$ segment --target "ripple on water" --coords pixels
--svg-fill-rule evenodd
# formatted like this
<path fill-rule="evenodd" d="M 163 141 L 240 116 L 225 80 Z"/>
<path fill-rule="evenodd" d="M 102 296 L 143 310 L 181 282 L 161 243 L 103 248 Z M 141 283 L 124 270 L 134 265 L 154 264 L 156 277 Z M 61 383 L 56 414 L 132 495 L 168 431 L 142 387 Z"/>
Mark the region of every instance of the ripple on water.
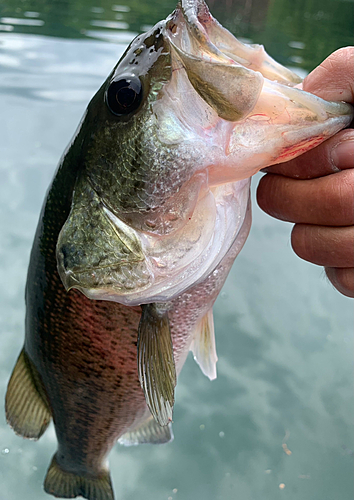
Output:
<path fill-rule="evenodd" d="M 4 17 L 0 18 L 0 23 L 11 25 L 28 26 L 42 26 L 46 23 L 42 20 L 38 19 L 29 19 L 19 18 L 7 17 Z"/>

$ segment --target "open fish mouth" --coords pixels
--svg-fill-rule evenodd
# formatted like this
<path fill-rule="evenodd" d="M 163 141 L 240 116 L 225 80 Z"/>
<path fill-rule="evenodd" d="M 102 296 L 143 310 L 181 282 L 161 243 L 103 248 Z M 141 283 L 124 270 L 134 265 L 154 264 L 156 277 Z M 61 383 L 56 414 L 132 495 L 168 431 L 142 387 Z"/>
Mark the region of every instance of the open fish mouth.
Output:
<path fill-rule="evenodd" d="M 254 71 L 260 72 L 265 78 L 287 84 L 294 85 L 301 82 L 301 78 L 296 74 L 277 62 L 267 54 L 262 45 L 254 44 L 245 44 L 241 42 L 218 22 L 211 14 L 204 1 L 187 1 L 182 2 L 170 18 L 167 27 L 170 32 L 170 40 L 180 51 L 200 59 L 216 63 L 233 65 L 238 64 Z"/>
<path fill-rule="evenodd" d="M 174 52 L 174 70 L 183 69 L 187 73 L 189 81 L 195 90 L 224 121 L 234 124 L 228 128 L 224 145 L 226 157 L 223 161 L 209 167 L 209 180 L 210 184 L 231 181 L 252 175 L 266 166 L 287 161 L 316 146 L 350 123 L 353 115 L 353 106 L 343 102 L 328 102 L 312 94 L 300 90 L 302 79 L 293 72 L 278 63 L 267 54 L 262 45 L 250 45 L 242 43 L 214 19 L 203 0 L 195 1 L 187 0 L 182 2 L 167 22 L 166 33 Z"/>
<path fill-rule="evenodd" d="M 61 231 L 57 245 L 58 270 L 65 288 L 77 288 L 90 298 L 111 300 L 130 305 L 171 300 L 213 272 L 241 233 L 247 234 L 244 226 L 249 200 L 249 178 L 264 167 L 289 160 L 316 146 L 350 123 L 353 116 L 353 108 L 344 102 L 328 102 L 295 87 L 302 82 L 298 76 L 272 59 L 261 46 L 242 44 L 212 17 L 204 1 L 184 0 L 167 19 L 133 41 L 114 70 L 92 101 L 94 131 L 89 138 L 99 137 L 87 157 L 81 161 L 86 164 L 77 181 L 70 214 Z M 112 81 L 118 91 L 128 88 L 127 99 L 139 88 L 139 99 L 136 114 L 133 100 L 124 116 L 124 102 L 117 96 L 120 111 L 107 118 L 106 103 Z"/>

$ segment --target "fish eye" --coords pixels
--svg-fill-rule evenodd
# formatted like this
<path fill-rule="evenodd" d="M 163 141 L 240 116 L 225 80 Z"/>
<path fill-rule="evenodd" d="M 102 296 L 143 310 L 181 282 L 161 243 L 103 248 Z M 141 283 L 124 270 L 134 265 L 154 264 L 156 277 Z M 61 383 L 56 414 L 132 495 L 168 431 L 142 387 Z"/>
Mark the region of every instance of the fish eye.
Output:
<path fill-rule="evenodd" d="M 139 107 L 141 103 L 143 94 L 142 85 L 139 78 L 134 76 L 130 76 L 128 77 L 121 77 L 111 82 L 106 92 L 106 102 L 111 112 L 117 116 L 126 115 L 136 111 Z"/>

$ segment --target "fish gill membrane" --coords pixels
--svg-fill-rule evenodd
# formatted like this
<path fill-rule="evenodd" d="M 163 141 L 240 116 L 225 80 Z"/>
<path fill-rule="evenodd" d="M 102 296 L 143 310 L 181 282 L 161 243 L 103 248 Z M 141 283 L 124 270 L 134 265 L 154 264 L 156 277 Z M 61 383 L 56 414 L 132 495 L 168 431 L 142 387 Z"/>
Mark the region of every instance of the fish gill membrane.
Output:
<path fill-rule="evenodd" d="M 205 375 L 216 378 L 216 356 L 212 308 L 233 263 L 247 237 L 251 223 L 249 189 L 251 176 L 266 166 L 289 160 L 316 146 L 349 124 L 354 116 L 352 106 L 341 102 L 328 102 L 294 87 L 302 80 L 268 56 L 262 46 L 242 44 L 212 17 L 203 0 L 184 0 L 166 20 L 134 39 L 90 103 L 74 138 L 61 160 L 43 208 L 32 250 L 26 289 L 26 340 L 10 380 L 6 397 L 6 418 L 17 434 L 38 440 L 53 418 L 58 440 L 58 451 L 53 458 L 43 487 L 55 497 L 70 498 L 80 495 L 90 500 L 114 500 L 106 458 L 117 439 L 121 444 L 166 443 L 173 438 L 171 427 L 175 384 L 190 349 Z"/>

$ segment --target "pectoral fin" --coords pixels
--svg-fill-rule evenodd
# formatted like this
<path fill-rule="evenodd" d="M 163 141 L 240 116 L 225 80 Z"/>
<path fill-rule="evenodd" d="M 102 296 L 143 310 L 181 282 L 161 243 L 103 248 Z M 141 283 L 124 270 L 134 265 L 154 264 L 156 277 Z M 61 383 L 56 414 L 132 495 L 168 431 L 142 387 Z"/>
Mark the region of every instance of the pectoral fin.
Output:
<path fill-rule="evenodd" d="M 167 443 L 173 440 L 172 424 L 170 423 L 167 425 L 162 427 L 155 421 L 153 417 L 148 417 L 150 418 L 146 421 L 136 429 L 131 432 L 128 432 L 121 436 L 118 441 L 122 445 L 127 446 L 131 446 L 141 444 L 160 444 Z"/>
<path fill-rule="evenodd" d="M 176 374 L 173 353 L 173 349 L 169 324 L 168 313 L 162 310 L 155 304 L 142 305 L 142 314 L 139 326 L 138 335 L 138 371 L 140 383 L 145 395 L 146 402 L 155 420 L 160 426 L 164 426 L 172 421 L 172 415 L 174 400 L 174 391 L 176 384 Z"/>
<path fill-rule="evenodd" d="M 5 402 L 6 417 L 9 424 L 17 434 L 30 439 L 39 439 L 48 426 L 51 420 L 51 413 L 41 393 L 39 377 L 24 351 L 22 350 L 15 366 L 8 385 Z"/>
<path fill-rule="evenodd" d="M 218 359 L 215 344 L 215 339 L 213 315 L 212 308 L 211 308 L 200 321 L 197 326 L 195 336 L 190 348 L 193 353 L 195 361 L 198 363 L 203 373 L 211 380 L 215 379 L 217 376 L 216 367 L 216 363 Z"/>

